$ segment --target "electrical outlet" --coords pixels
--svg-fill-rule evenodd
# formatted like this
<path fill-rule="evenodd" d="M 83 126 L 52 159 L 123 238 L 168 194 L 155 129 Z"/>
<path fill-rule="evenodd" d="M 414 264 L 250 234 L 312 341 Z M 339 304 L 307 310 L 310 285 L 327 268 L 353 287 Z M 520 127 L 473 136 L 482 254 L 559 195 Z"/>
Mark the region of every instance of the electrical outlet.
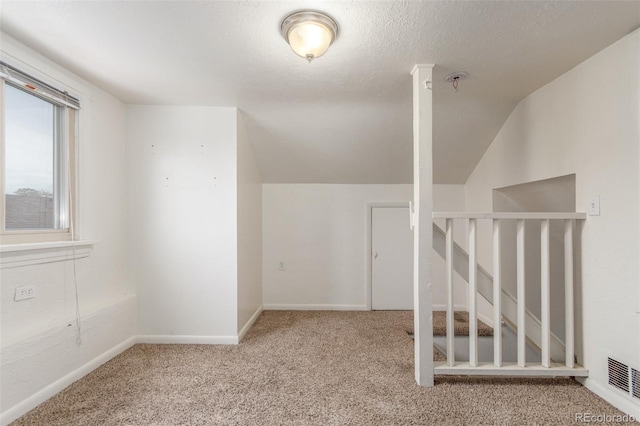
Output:
<path fill-rule="evenodd" d="M 280 261 L 278 264 L 278 270 L 281 271 L 285 271 L 286 269 L 285 263 L 284 261 Z"/>
<path fill-rule="evenodd" d="M 33 286 L 27 286 L 19 287 L 15 288 L 14 299 L 15 302 L 19 301 L 35 298 L 36 294 L 36 290 L 35 286 L 31 285 Z"/>

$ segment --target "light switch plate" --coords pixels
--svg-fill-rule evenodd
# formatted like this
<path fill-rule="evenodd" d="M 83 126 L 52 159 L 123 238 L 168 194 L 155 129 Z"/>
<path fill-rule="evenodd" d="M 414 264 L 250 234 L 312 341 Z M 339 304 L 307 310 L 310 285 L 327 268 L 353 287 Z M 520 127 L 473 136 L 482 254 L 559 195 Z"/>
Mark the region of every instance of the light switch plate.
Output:
<path fill-rule="evenodd" d="M 588 215 L 593 216 L 599 216 L 600 214 L 600 197 L 598 196 L 590 196 L 589 199 L 588 203 L 587 210 Z"/>

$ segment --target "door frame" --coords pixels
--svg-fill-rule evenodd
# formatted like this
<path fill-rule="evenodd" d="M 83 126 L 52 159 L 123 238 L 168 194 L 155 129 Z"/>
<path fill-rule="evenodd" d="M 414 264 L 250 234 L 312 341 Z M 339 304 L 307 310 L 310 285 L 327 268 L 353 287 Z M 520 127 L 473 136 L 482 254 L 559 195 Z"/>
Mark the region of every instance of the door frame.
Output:
<path fill-rule="evenodd" d="M 365 208 L 366 227 L 365 238 L 365 290 L 366 310 L 371 311 L 372 309 L 372 228 L 372 212 L 373 208 L 409 208 L 409 214 L 411 214 L 410 201 L 395 201 L 393 202 L 367 202 Z"/>

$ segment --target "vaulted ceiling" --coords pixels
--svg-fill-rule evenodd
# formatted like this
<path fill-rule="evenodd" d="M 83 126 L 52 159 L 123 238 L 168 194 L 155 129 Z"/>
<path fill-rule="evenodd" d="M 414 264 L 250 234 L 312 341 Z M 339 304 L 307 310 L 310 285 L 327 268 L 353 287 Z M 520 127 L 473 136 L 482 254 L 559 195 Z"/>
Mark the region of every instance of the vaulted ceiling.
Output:
<path fill-rule="evenodd" d="M 0 9 L 1 30 L 129 104 L 163 104 L 239 106 L 265 182 L 294 183 L 410 183 L 412 179 L 412 112 L 410 71 L 415 63 L 434 63 L 434 182 L 439 183 L 464 183 L 516 104 L 529 94 L 640 26 L 640 2 L 634 1 L 433 1 L 244 1 L 142 2 L 108 1 L 97 2 L 57 1 L 36 2 L 3 0 Z M 305 7 L 329 12 L 339 23 L 340 35 L 327 54 L 310 64 L 294 55 L 279 33 L 280 21 L 291 12 Z M 469 78 L 461 82 L 458 93 L 443 78 L 452 71 L 468 71 Z"/>

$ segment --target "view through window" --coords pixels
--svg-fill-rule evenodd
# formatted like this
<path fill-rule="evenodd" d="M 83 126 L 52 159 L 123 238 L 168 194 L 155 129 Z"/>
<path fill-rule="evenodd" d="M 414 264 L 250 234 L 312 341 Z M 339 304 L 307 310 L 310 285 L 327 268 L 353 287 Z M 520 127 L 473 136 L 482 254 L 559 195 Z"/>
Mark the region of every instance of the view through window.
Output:
<path fill-rule="evenodd" d="M 61 229 L 60 211 L 64 197 L 62 177 L 65 175 L 61 169 L 63 162 L 61 137 L 63 108 L 5 82 L 4 96 L 5 118 L 5 175 L 4 179 L 5 205 L 5 230 L 36 229 Z"/>

